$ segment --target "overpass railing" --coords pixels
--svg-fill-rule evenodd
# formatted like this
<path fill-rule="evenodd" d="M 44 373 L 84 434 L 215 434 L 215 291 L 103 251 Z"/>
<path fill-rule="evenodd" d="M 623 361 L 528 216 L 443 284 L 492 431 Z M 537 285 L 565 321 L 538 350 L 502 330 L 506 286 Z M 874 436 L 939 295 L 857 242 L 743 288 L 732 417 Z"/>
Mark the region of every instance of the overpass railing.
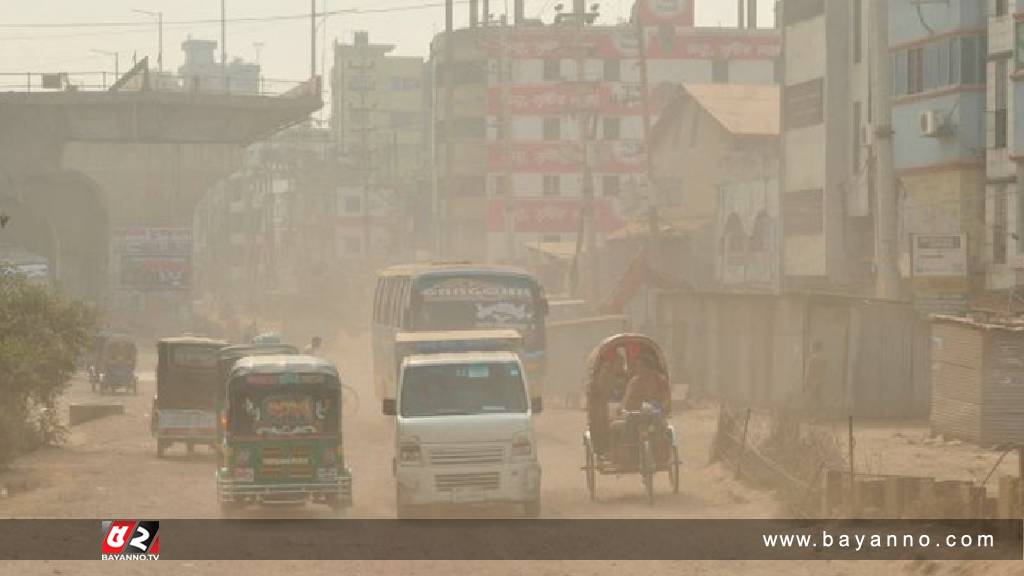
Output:
<path fill-rule="evenodd" d="M 282 97 L 307 97 L 320 94 L 320 77 L 302 81 L 272 79 L 260 77 L 241 77 L 221 74 L 183 75 L 145 71 L 138 73 L 133 70 L 119 76 L 113 72 L 101 71 L 63 72 L 52 73 L 44 72 L 0 72 L 0 92 L 37 93 L 113 91 L 120 92 L 148 91 L 202 94 L 219 94 Z"/>

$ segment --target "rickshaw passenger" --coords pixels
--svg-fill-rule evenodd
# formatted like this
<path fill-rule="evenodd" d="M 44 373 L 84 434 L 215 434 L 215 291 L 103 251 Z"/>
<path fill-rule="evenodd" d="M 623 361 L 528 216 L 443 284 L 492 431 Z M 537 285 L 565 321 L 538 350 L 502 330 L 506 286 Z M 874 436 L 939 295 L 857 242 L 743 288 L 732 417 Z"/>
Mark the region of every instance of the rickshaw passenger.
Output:
<path fill-rule="evenodd" d="M 636 372 L 628 381 L 623 399 L 623 410 L 630 411 L 636 411 L 641 409 L 644 402 L 657 403 L 662 415 L 667 417 L 671 412 L 671 388 L 665 375 L 659 370 L 657 361 L 648 354 L 643 354 L 638 359 Z"/>
<path fill-rule="evenodd" d="M 658 366 L 658 362 L 648 354 L 641 354 L 632 362 L 635 366 L 634 373 L 627 383 L 620 412 L 641 410 L 644 403 L 654 404 L 660 409 L 662 416 L 667 418 L 671 412 L 671 389 L 667 379 Z M 637 430 L 628 430 L 626 418 L 621 414 L 611 425 L 611 446 L 616 449 L 624 439 L 635 437 Z M 663 450 L 656 446 L 656 457 L 661 460 Z"/>

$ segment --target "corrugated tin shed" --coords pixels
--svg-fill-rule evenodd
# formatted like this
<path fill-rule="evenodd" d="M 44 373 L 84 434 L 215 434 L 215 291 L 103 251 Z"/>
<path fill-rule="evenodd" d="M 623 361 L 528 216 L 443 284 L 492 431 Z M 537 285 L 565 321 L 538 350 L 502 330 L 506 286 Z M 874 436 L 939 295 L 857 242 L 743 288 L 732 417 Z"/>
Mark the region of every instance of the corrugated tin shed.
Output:
<path fill-rule="evenodd" d="M 1024 441 L 1024 323 L 1016 321 L 998 322 L 951 316 L 932 316 L 932 376 L 933 386 L 931 424 L 934 432 L 986 445 Z"/>

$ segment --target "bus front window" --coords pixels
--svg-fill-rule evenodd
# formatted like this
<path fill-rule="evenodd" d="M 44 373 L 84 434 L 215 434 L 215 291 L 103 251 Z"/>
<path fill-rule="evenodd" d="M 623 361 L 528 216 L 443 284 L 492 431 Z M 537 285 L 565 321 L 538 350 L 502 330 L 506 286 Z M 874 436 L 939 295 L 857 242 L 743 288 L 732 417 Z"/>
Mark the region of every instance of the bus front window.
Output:
<path fill-rule="evenodd" d="M 537 290 L 528 282 L 517 279 L 486 279 L 451 278 L 428 283 L 419 289 L 414 304 L 414 330 L 427 330 L 516 329 L 522 333 L 525 345 L 530 349 L 542 345 L 543 315 L 538 305 Z"/>

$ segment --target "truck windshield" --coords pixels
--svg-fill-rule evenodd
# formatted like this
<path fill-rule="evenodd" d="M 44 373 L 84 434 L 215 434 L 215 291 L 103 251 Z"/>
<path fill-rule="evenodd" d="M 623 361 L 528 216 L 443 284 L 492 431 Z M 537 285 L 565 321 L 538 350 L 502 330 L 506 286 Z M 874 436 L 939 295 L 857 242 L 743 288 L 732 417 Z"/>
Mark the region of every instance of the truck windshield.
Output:
<path fill-rule="evenodd" d="M 410 366 L 405 369 L 402 383 L 401 400 L 401 415 L 405 417 L 425 417 L 455 415 L 470 415 L 494 413 L 526 413 L 528 406 L 524 384 L 518 364 L 510 362 Z"/>
<path fill-rule="evenodd" d="M 232 390 L 230 401 L 230 429 L 233 434 L 276 437 L 333 434 L 338 431 L 338 397 L 336 391 L 319 387 L 272 386 L 268 387 L 238 387 Z"/>

